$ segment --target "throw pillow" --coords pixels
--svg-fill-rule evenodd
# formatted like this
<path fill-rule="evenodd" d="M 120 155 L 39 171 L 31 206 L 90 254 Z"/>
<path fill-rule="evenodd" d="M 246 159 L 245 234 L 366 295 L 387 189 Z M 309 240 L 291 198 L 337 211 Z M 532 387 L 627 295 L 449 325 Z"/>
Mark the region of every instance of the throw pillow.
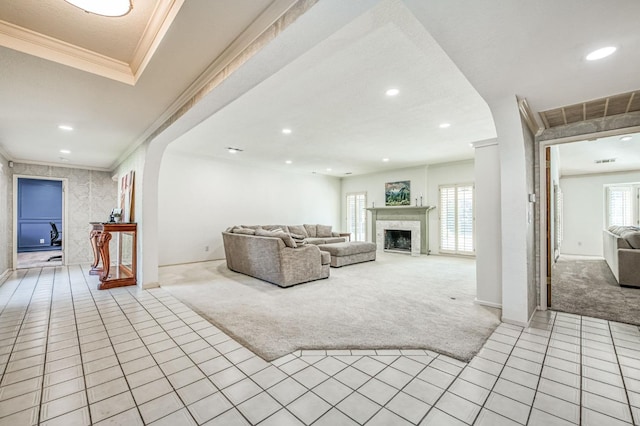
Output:
<path fill-rule="evenodd" d="M 634 232 L 629 232 L 624 234 L 624 238 L 632 248 L 636 249 L 640 249 L 640 232 L 636 231 Z"/>
<path fill-rule="evenodd" d="M 303 225 L 306 231 L 307 236 L 310 238 L 316 238 L 316 233 L 317 225 L 313 224 L 314 225 L 309 224 L 305 224 Z"/>
<path fill-rule="evenodd" d="M 300 235 L 304 238 L 310 237 L 309 236 L 307 232 L 307 231 L 303 225 L 296 225 L 292 226 L 288 226 L 289 231 L 291 235 L 295 234 Z"/>
<path fill-rule="evenodd" d="M 248 228 L 239 227 L 235 227 L 232 232 L 237 234 L 254 235 L 256 234 L 256 231 L 252 229 Z"/>
<path fill-rule="evenodd" d="M 322 238 L 332 237 L 332 226 L 318 224 L 317 226 L 316 235 L 317 237 Z"/>
<path fill-rule="evenodd" d="M 287 247 L 296 248 L 297 244 L 290 235 L 282 231 L 269 231 L 261 228 L 255 231 L 255 236 L 263 236 L 267 237 L 280 238 L 284 243 Z"/>
<path fill-rule="evenodd" d="M 277 237 L 281 238 L 287 247 L 296 248 L 297 246 L 297 242 L 288 234 L 284 232 L 279 232 L 275 233 Z"/>
<path fill-rule="evenodd" d="M 305 238 L 304 235 L 294 234 L 295 233 L 290 233 L 291 237 L 295 240 L 304 241 Z"/>

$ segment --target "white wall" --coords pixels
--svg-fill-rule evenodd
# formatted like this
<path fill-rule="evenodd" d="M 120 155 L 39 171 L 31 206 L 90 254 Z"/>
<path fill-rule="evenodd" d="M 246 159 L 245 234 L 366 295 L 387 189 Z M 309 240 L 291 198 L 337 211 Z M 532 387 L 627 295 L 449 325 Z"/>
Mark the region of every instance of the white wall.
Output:
<path fill-rule="evenodd" d="M 424 207 L 428 205 L 439 207 L 439 186 L 445 184 L 474 183 L 474 160 L 457 162 L 392 170 L 364 175 L 342 178 L 342 194 L 341 223 L 342 229 L 346 231 L 346 210 L 345 201 L 347 193 L 356 192 L 367 192 L 367 207 L 371 207 L 373 203 L 379 207 L 384 207 L 384 193 L 385 183 L 406 180 L 411 181 L 411 204 L 415 205 L 417 196 L 418 202 L 422 193 Z M 439 235 L 438 208 L 429 212 L 429 249 L 432 254 L 439 254 Z M 368 213 L 367 240 L 371 241 L 371 214 Z"/>
<path fill-rule="evenodd" d="M 501 263 L 502 259 L 501 244 L 500 172 L 499 150 L 496 141 L 477 146 L 475 152 L 475 210 L 476 224 L 482 225 L 476 227 L 475 233 L 476 249 L 476 279 L 477 283 L 476 302 L 485 305 L 496 307 L 502 307 Z"/>
<path fill-rule="evenodd" d="M 640 172 L 628 172 L 624 173 L 618 173 L 572 176 L 561 177 L 560 184 L 563 194 L 563 241 L 561 249 L 561 254 L 589 255 L 594 256 L 603 256 L 603 247 L 602 232 L 605 227 L 605 200 L 604 185 L 610 184 L 640 182 Z"/>
<path fill-rule="evenodd" d="M 428 166 L 428 189 L 427 191 L 429 204 L 437 207 L 429 213 L 429 248 L 432 254 L 439 254 L 439 241 L 440 237 L 439 226 L 439 188 L 441 185 L 462 184 L 473 184 L 475 179 L 475 172 L 473 160 L 459 162 L 438 164 Z"/>
<path fill-rule="evenodd" d="M 420 193 L 423 197 L 423 205 L 433 205 L 434 201 L 429 199 L 427 191 L 427 166 L 421 166 L 417 167 L 392 170 L 369 174 L 364 175 L 352 176 L 342 178 L 342 186 L 340 224 L 341 230 L 346 231 L 346 194 L 356 192 L 367 192 L 367 207 L 371 207 L 374 203 L 376 207 L 384 207 L 385 203 L 385 183 L 390 182 L 403 181 L 410 180 L 411 200 L 411 205 L 415 205 L 415 199 L 418 198 L 418 205 L 420 201 Z M 371 231 L 372 227 L 371 220 L 371 213 L 367 214 L 367 240 L 371 242 L 372 238 Z"/>
<path fill-rule="evenodd" d="M 331 225 L 337 230 L 339 222 L 341 184 L 339 178 L 318 175 L 283 172 L 238 163 L 198 157 L 174 152 L 169 147 L 162 160 L 159 181 L 159 210 L 158 214 L 159 228 L 159 264 L 163 265 L 225 258 L 221 233 L 231 225 L 320 223 Z M 209 251 L 204 250 L 209 245 Z"/>

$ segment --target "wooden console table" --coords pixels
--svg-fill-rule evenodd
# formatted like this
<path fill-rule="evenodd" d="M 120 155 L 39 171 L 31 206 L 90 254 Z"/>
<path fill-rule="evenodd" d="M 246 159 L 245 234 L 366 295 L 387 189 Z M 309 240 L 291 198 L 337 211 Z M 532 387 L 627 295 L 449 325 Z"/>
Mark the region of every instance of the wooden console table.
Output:
<path fill-rule="evenodd" d="M 99 290 L 131 285 L 137 285 L 136 276 L 137 266 L 136 262 L 137 242 L 137 223 L 105 223 L 91 222 L 92 228 L 90 238 L 94 258 L 90 272 L 91 275 L 99 275 L 100 283 L 98 287 Z M 117 248 L 116 264 L 111 266 L 109 243 L 112 238 L 112 233 L 116 234 L 118 243 Z"/>

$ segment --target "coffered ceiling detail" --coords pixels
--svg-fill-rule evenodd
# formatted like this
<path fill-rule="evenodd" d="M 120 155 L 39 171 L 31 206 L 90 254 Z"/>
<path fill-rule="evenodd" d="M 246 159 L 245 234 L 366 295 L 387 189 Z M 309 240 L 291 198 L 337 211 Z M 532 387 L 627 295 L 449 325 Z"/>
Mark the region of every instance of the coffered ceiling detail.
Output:
<path fill-rule="evenodd" d="M 87 13 L 62 0 L 19 0 L 20 6 L 16 6 L 17 0 L 0 2 L 0 45 L 18 51 L 134 86 L 151 59 L 185 0 L 135 0 L 133 11 L 122 17 L 104 17 Z"/>

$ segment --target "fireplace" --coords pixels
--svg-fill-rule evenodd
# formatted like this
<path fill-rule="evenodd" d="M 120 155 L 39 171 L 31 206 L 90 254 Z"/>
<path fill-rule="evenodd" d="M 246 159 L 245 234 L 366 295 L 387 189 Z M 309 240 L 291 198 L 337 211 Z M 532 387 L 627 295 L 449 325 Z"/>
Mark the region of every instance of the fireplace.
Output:
<path fill-rule="evenodd" d="M 396 247 L 388 250 L 398 251 L 409 253 L 413 256 L 418 256 L 429 253 L 428 245 L 429 241 L 428 234 L 428 213 L 435 207 L 429 206 L 401 206 L 399 207 L 373 207 L 365 209 L 372 213 L 372 241 L 375 242 L 379 251 L 386 251 L 388 246 L 386 233 L 389 231 L 402 231 L 404 243 L 400 247 Z"/>
<path fill-rule="evenodd" d="M 388 229 L 384 229 L 384 249 L 388 251 L 397 251 L 402 252 L 411 253 L 411 230 Z"/>

